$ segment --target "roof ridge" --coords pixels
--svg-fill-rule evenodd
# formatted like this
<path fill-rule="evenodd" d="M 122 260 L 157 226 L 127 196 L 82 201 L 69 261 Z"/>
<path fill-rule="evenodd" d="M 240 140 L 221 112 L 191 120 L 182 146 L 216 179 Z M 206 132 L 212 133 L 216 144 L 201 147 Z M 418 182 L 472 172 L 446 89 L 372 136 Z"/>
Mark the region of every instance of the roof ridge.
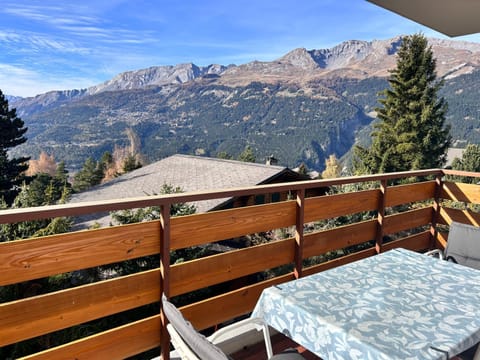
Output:
<path fill-rule="evenodd" d="M 180 157 L 200 160 L 204 161 L 225 162 L 231 163 L 234 164 L 240 164 L 246 166 L 251 166 L 264 167 L 268 168 L 285 169 L 289 167 L 277 165 L 270 165 L 261 163 L 247 162 L 239 160 L 229 159 L 216 158 L 212 157 L 183 154 L 175 154 L 168 157 L 162 159 L 157 161 L 167 160 L 165 159 L 176 157 Z"/>

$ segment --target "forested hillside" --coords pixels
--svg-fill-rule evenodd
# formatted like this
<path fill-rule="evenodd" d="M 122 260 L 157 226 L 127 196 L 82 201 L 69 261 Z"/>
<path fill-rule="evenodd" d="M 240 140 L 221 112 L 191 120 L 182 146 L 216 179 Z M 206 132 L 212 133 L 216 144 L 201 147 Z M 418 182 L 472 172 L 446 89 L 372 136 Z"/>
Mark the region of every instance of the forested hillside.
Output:
<path fill-rule="evenodd" d="M 303 162 L 311 169 L 322 170 L 327 157 L 334 153 L 338 159 L 348 153 L 355 141 L 368 142 L 370 133 L 369 126 L 375 115 L 379 91 L 387 87 L 388 68 L 393 66 L 396 38 L 387 41 L 361 42 L 348 42 L 323 52 L 323 60 L 319 62 L 318 52 L 298 49 L 273 62 L 254 62 L 238 66 L 215 67 L 216 73 L 191 73 L 181 81 L 159 78 L 162 72 L 155 68 L 128 73 L 129 81 L 123 84 L 119 79 L 90 89 L 46 93 L 33 98 L 11 101 L 28 127 L 26 143 L 14 150 L 18 154 L 36 157 L 43 151 L 54 156 L 57 161 L 64 160 L 71 171 L 77 171 L 88 156 L 98 159 L 106 151 L 113 151 L 114 147 L 128 145 L 127 129 L 132 131 L 140 138 L 142 155 L 151 162 L 176 153 L 215 156 L 221 152 L 236 157 L 248 146 L 252 148 L 259 163 L 272 154 L 283 166 L 295 167 Z M 462 147 L 469 143 L 480 143 L 480 106 L 478 100 L 480 92 L 480 51 L 477 44 L 449 42 L 444 40 L 432 40 L 439 67 L 439 77 L 446 78 L 441 94 L 450 103 L 446 121 L 452 124 L 453 145 Z M 153 70 L 152 84 L 136 85 L 135 76 L 143 76 Z M 192 66 L 178 66 L 178 72 L 189 70 Z"/>
<path fill-rule="evenodd" d="M 151 161 L 177 153 L 214 156 L 219 152 L 226 152 L 236 157 L 248 145 L 252 147 L 258 160 L 272 154 L 284 164 L 293 167 L 304 161 L 310 168 L 320 168 L 328 155 L 333 153 L 342 154 L 349 150 L 355 139 L 355 131 L 371 121 L 364 113 L 363 108 L 367 94 L 357 94 L 359 106 L 347 100 L 354 95 L 341 96 L 319 84 L 315 84 L 308 96 L 300 87 L 256 83 L 234 88 L 201 82 L 196 82 L 168 91 L 162 86 L 143 90 L 128 90 L 95 94 L 27 117 L 29 141 L 21 151 L 36 154 L 41 150 L 55 154 L 56 159 L 64 159 L 71 168 L 78 167 L 88 155 L 98 159 L 105 150 L 111 151 L 114 145 L 124 146 L 128 143 L 125 128 L 132 128 L 142 140 L 142 153 Z"/>

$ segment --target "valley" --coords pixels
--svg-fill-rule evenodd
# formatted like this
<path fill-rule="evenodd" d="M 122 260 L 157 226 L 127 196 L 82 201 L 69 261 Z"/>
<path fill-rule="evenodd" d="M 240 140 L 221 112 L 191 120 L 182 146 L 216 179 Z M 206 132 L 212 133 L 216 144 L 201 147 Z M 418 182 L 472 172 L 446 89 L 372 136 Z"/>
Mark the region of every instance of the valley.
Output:
<path fill-rule="evenodd" d="M 296 49 L 276 61 L 268 62 L 256 62 L 240 65 L 199 67 L 193 64 L 183 64 L 167 67 L 155 67 L 124 73 L 103 84 L 88 89 L 51 92 L 27 99 L 13 99 L 11 104 L 26 123 L 28 142 L 14 151 L 36 157 L 42 150 L 53 155 L 57 161 L 64 160 L 71 171 L 77 171 L 88 156 L 99 158 L 104 151 L 112 151 L 115 146 L 128 146 L 127 130 L 132 130 L 140 138 L 142 155 L 151 163 L 175 153 L 214 156 L 223 151 L 236 158 L 248 144 L 253 150 L 259 163 L 272 154 L 281 164 L 293 168 L 303 163 L 310 169 L 321 170 L 328 155 L 335 154 L 338 159 L 347 154 L 355 142 L 368 142 L 370 124 L 373 120 L 379 92 L 387 87 L 388 70 L 395 66 L 395 52 L 399 44 L 399 37 L 390 40 L 367 42 L 349 41 L 330 49 L 316 50 Z M 480 143 L 480 107 L 477 100 L 480 89 L 480 45 L 453 41 L 430 39 L 437 61 L 438 75 L 445 79 L 441 94 L 450 103 L 446 121 L 452 125 L 453 146 L 463 147 L 468 143 Z"/>

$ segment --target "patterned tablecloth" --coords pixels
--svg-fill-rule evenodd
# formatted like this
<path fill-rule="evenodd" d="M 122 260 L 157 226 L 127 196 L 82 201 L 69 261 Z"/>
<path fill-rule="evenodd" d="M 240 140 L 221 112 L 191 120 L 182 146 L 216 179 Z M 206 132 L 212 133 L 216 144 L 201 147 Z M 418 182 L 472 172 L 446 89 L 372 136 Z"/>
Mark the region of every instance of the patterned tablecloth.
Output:
<path fill-rule="evenodd" d="M 480 342 L 480 271 L 403 249 L 397 249 L 316 274 L 265 289 L 251 316 L 264 318 L 268 324 L 324 359 L 348 359 L 369 360 L 390 359 L 409 360 L 446 359 Z"/>

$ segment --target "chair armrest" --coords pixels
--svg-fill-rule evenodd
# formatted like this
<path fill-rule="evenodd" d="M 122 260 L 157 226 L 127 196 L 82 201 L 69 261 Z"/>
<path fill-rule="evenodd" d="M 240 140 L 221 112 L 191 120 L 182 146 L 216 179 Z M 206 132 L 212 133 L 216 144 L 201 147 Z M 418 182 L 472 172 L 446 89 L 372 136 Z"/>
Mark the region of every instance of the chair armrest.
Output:
<path fill-rule="evenodd" d="M 233 323 L 218 330 L 215 333 L 208 337 L 208 340 L 215 344 L 219 344 L 227 340 L 240 335 L 248 332 L 252 330 L 263 331 L 263 333 L 268 359 L 270 359 L 273 355 L 273 353 L 268 325 L 260 318 L 246 318 L 246 319 Z"/>
<path fill-rule="evenodd" d="M 177 332 L 171 323 L 167 324 L 167 329 L 169 333 L 170 337 L 170 339 L 175 348 L 175 351 L 180 355 L 181 359 L 194 360 L 199 360 L 199 359 L 191 350 L 181 337 Z"/>
<path fill-rule="evenodd" d="M 424 254 L 428 256 L 438 257 L 439 259 L 444 260 L 444 254 L 442 250 L 438 249 L 434 249 L 426 252 Z"/>

